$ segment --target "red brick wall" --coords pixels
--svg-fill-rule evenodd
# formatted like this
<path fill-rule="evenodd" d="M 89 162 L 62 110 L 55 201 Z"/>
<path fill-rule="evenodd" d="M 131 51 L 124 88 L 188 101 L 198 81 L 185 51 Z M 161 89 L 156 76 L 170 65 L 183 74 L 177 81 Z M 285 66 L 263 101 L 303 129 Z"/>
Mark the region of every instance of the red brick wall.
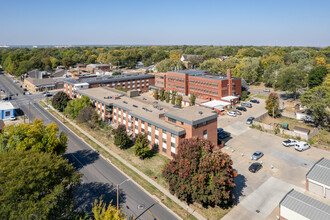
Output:
<path fill-rule="evenodd" d="M 307 178 L 306 179 L 306 190 L 309 191 L 309 182 Z"/>

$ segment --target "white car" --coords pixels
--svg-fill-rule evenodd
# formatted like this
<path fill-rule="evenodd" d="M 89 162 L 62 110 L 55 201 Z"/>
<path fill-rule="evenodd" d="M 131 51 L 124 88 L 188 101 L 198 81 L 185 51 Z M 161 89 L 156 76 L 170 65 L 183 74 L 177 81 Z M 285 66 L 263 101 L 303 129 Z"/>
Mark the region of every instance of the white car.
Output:
<path fill-rule="evenodd" d="M 307 143 L 303 141 L 299 141 L 295 146 L 295 150 L 299 151 L 303 151 L 309 149 L 310 147 L 311 146 Z"/>
<path fill-rule="evenodd" d="M 27 95 L 31 95 L 31 93 L 29 92 L 24 93 Z"/>
<path fill-rule="evenodd" d="M 227 112 L 227 115 L 234 117 L 238 116 L 237 115 L 235 112 L 231 111 Z"/>
<path fill-rule="evenodd" d="M 16 119 L 16 117 L 12 116 L 10 118 L 11 121 L 15 121 Z"/>
<path fill-rule="evenodd" d="M 286 147 L 295 146 L 298 142 L 298 141 L 293 139 L 289 139 L 284 141 L 283 140 L 282 145 Z"/>

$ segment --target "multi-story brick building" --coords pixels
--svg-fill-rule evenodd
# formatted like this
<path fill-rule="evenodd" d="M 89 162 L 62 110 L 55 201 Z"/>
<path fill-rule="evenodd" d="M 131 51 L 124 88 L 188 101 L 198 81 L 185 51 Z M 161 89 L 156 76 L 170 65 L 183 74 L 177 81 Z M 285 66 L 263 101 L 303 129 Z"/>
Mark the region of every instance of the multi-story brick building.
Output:
<path fill-rule="evenodd" d="M 166 73 L 155 73 L 155 86 L 162 88 L 166 90 L 174 91 L 182 95 L 195 94 L 199 98 L 209 100 L 220 99 L 226 96 L 240 96 L 242 91 L 241 88 L 241 78 L 233 77 L 231 75 L 231 71 L 229 70 L 227 71 L 227 75 L 211 75 L 208 71 L 196 70 L 184 70 L 175 72 L 171 71 Z"/>
<path fill-rule="evenodd" d="M 203 137 L 211 141 L 212 143 L 217 144 L 217 113 L 209 109 L 197 106 L 192 106 L 179 109 L 175 108 L 171 105 L 163 102 L 157 103 L 153 99 L 139 96 L 131 98 L 117 92 L 113 89 L 105 87 L 100 88 L 93 88 L 82 90 L 77 90 L 77 99 L 84 95 L 89 97 L 96 109 L 98 113 L 104 121 L 110 121 L 118 125 L 122 124 L 126 126 L 127 130 L 132 133 L 133 137 L 142 132 L 146 134 L 151 145 L 155 147 L 161 153 L 171 158 L 177 152 L 177 148 L 183 139 L 194 137 Z"/>
<path fill-rule="evenodd" d="M 73 99 L 76 90 L 90 88 L 101 87 L 106 86 L 112 88 L 117 87 L 121 87 L 125 89 L 132 90 L 137 90 L 143 92 L 149 91 L 149 85 L 153 85 L 155 82 L 154 75 L 148 74 L 127 74 L 123 75 L 109 76 L 104 76 L 88 78 L 72 79 L 74 78 L 66 79 L 64 81 L 64 91 Z"/>

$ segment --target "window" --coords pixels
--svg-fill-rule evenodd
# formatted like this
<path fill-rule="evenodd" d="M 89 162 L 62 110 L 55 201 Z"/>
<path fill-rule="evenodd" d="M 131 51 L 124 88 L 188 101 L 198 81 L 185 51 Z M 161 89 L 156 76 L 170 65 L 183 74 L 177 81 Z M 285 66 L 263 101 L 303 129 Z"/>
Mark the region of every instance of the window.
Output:
<path fill-rule="evenodd" d="M 176 123 L 176 120 L 172 118 L 168 118 L 169 121 L 175 123 Z"/>
<path fill-rule="evenodd" d="M 159 138 L 159 136 L 157 135 L 155 135 L 155 139 L 158 140 Z"/>
<path fill-rule="evenodd" d="M 5 114 L 6 117 L 10 116 L 10 111 L 6 111 Z"/>
<path fill-rule="evenodd" d="M 141 132 L 144 132 L 145 131 L 144 128 L 141 127 Z"/>
<path fill-rule="evenodd" d="M 207 130 L 204 130 L 203 132 L 203 136 L 206 140 L 207 138 Z"/>
<path fill-rule="evenodd" d="M 184 125 L 184 122 L 181 122 L 181 125 Z"/>
<path fill-rule="evenodd" d="M 157 127 L 155 127 L 155 130 L 158 131 L 160 129 Z"/>
<path fill-rule="evenodd" d="M 175 138 L 175 134 L 171 133 L 171 137 L 174 138 Z"/>
<path fill-rule="evenodd" d="M 168 152 L 167 151 L 167 147 L 166 142 L 164 145 L 163 143 L 163 148 L 162 148 L 164 153 Z"/>
<path fill-rule="evenodd" d="M 172 143 L 171 141 L 171 148 L 175 148 L 175 143 Z"/>
<path fill-rule="evenodd" d="M 151 136 L 151 132 L 149 130 L 148 132 L 148 136 Z"/>

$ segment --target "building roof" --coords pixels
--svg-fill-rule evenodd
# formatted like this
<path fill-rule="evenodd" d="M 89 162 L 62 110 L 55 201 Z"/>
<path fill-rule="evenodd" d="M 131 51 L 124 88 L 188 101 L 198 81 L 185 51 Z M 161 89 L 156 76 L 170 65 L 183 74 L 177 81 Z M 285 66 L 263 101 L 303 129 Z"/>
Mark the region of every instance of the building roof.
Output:
<path fill-rule="evenodd" d="M 40 79 L 28 77 L 29 78 L 24 79 L 26 80 L 35 85 L 35 86 L 50 85 L 54 84 L 55 86 L 55 80 L 52 78 L 48 78 Z"/>
<path fill-rule="evenodd" d="M 279 205 L 281 207 L 282 206 L 287 208 L 307 218 L 307 219 L 316 220 L 329 220 L 330 218 L 330 206 L 310 197 L 298 192 L 293 189 L 281 200 L 281 201 Z"/>
<path fill-rule="evenodd" d="M 201 107 L 194 105 L 196 106 L 192 106 L 181 109 L 169 111 L 165 113 L 165 116 L 184 122 L 191 125 L 196 125 L 200 123 L 204 122 L 217 118 L 218 114 L 214 111 L 213 110 Z"/>
<path fill-rule="evenodd" d="M 194 58 L 203 58 L 203 56 L 201 55 L 188 54 L 184 54 L 181 56 L 185 59 L 183 60 L 186 60 Z"/>
<path fill-rule="evenodd" d="M 211 108 L 215 108 L 219 106 L 226 106 L 230 105 L 230 103 L 222 101 L 216 100 L 211 100 L 213 101 L 206 102 L 201 104 L 201 105 Z"/>
<path fill-rule="evenodd" d="M 60 69 L 56 70 L 53 74 L 52 72 L 51 77 L 62 77 L 66 74 L 66 70 L 62 69 Z"/>
<path fill-rule="evenodd" d="M 187 74 L 191 76 L 204 75 L 207 73 L 209 73 L 209 71 L 203 70 L 193 69 L 189 69 L 187 70 L 183 70 L 173 71 L 169 71 L 167 72 L 178 73 Z"/>
<path fill-rule="evenodd" d="M 86 66 L 94 67 L 92 68 L 103 67 L 110 67 L 110 65 L 108 64 L 89 64 Z"/>
<path fill-rule="evenodd" d="M 226 97 L 222 97 L 221 99 L 227 101 L 231 101 L 235 99 L 239 99 L 238 98 L 237 96 L 224 96 Z"/>
<path fill-rule="evenodd" d="M 106 83 L 122 81 L 129 80 L 141 79 L 145 79 L 154 78 L 154 75 L 148 74 L 125 74 L 123 75 L 119 75 L 111 76 L 107 75 L 105 76 L 101 76 L 90 78 L 85 78 L 75 79 L 69 78 L 71 79 L 65 79 L 64 82 L 73 85 L 73 84 L 82 83 L 87 83 L 91 84 L 102 83 Z"/>
<path fill-rule="evenodd" d="M 325 185 L 330 186 L 330 160 L 323 158 L 320 159 L 320 160 L 316 162 L 306 175 L 306 178 L 310 179 Z"/>
<path fill-rule="evenodd" d="M 214 80 L 220 80 L 218 81 L 228 80 L 227 75 L 222 75 L 224 74 L 218 75 L 209 74 L 209 71 L 205 70 L 201 70 L 191 69 L 189 70 L 185 70 L 173 71 L 169 71 L 169 73 L 176 73 L 183 74 L 187 74 L 191 77 L 195 77 L 207 79 Z M 231 79 L 239 79 L 239 77 L 231 77 Z"/>
<path fill-rule="evenodd" d="M 14 107 L 12 103 L 8 101 L 0 101 L 0 110 L 9 110 L 14 109 Z"/>
<path fill-rule="evenodd" d="M 302 132 L 307 134 L 311 131 L 308 129 L 296 126 L 292 129 L 295 131 Z"/>
<path fill-rule="evenodd" d="M 141 97 L 130 98 L 118 92 L 113 89 L 105 87 L 96 87 L 98 88 L 93 88 L 82 90 L 77 90 L 76 92 L 82 95 L 85 95 L 104 104 L 108 106 L 115 106 L 125 110 L 129 112 L 129 114 L 142 120 L 149 123 L 168 131 L 177 135 L 185 134 L 185 130 L 181 127 L 165 121 L 163 116 L 166 111 L 168 111 L 168 108 L 164 108 L 160 110 L 153 108 L 149 101 L 141 101 Z M 108 95 L 114 98 L 107 99 Z M 115 99 L 114 97 L 120 97 L 121 98 Z M 145 109 L 151 110 L 147 112 Z M 164 105 L 160 106 L 164 107 Z"/>

